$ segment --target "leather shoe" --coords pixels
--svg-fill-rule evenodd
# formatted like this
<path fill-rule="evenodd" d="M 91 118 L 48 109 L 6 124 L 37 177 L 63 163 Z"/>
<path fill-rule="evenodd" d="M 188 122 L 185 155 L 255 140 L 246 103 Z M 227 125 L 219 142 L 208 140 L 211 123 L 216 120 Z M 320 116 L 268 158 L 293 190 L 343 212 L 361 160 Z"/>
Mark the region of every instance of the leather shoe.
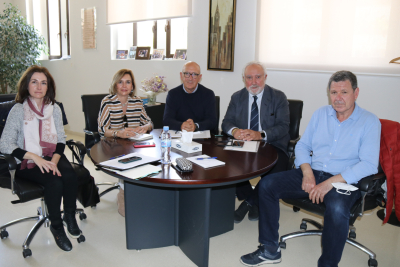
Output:
<path fill-rule="evenodd" d="M 251 221 L 257 221 L 259 218 L 259 213 L 258 206 L 254 205 L 250 206 L 248 215 L 248 219 Z"/>
<path fill-rule="evenodd" d="M 78 226 L 75 215 L 75 212 L 71 213 L 65 213 L 63 217 L 63 223 L 66 228 L 68 233 L 71 238 L 79 238 L 81 234 L 81 231 Z"/>
<path fill-rule="evenodd" d="M 243 201 L 238 208 L 234 213 L 234 223 L 240 223 L 243 219 L 249 210 L 250 209 L 250 205 L 245 201 Z"/>
<path fill-rule="evenodd" d="M 50 225 L 50 230 L 54 237 L 56 243 L 59 248 L 65 251 L 71 251 L 72 249 L 72 245 L 65 232 L 63 227 L 62 227 L 59 229 L 55 229 L 51 226 Z"/>

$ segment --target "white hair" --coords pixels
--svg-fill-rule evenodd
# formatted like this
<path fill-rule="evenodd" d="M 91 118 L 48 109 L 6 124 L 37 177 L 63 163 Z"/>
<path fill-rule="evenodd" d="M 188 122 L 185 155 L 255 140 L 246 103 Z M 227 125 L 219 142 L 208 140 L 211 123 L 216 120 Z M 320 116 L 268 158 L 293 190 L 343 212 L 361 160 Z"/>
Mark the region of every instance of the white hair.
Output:
<path fill-rule="evenodd" d="M 260 66 L 263 70 L 264 71 L 264 75 L 266 74 L 266 70 L 264 66 L 261 62 L 257 61 L 250 61 L 252 62 L 248 62 L 243 69 L 242 74 L 243 79 L 245 75 L 244 75 L 246 68 L 252 65 L 256 65 Z"/>

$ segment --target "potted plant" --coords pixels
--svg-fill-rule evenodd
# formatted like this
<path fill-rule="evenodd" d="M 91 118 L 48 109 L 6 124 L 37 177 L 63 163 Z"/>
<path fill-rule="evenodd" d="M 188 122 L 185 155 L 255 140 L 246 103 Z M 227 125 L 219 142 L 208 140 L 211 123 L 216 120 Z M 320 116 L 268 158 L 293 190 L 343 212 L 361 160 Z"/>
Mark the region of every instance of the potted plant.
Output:
<path fill-rule="evenodd" d="M 6 8 L 0 16 L 0 78 L 1 94 L 7 94 L 7 88 L 10 87 L 10 93 L 16 91 L 16 85 L 22 73 L 30 66 L 38 63 L 37 59 L 40 55 L 42 51 L 46 53 L 47 48 L 45 40 L 32 25 L 27 24 L 26 19 L 20 15 L 20 11 L 16 7 L 11 4 L 7 4 Z"/>

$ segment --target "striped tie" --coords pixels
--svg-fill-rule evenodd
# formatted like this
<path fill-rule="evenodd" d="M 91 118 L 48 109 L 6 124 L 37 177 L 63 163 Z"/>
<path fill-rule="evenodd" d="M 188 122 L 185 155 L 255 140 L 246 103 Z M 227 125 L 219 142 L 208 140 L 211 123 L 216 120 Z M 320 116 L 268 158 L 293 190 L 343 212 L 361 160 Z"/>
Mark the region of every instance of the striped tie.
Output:
<path fill-rule="evenodd" d="M 251 116 L 250 125 L 250 129 L 254 131 L 258 131 L 259 129 L 259 125 L 258 127 L 259 121 L 259 115 L 257 103 L 257 96 L 253 96 L 254 100 L 253 105 L 252 103 Z"/>

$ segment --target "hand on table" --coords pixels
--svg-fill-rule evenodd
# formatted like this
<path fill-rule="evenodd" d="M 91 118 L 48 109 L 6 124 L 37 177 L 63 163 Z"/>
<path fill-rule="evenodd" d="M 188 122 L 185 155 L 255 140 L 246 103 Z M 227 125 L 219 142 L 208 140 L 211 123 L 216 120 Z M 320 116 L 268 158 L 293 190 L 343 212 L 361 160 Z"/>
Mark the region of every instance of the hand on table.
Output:
<path fill-rule="evenodd" d="M 247 141 L 257 140 L 261 140 L 262 139 L 261 134 L 260 132 L 251 130 L 249 129 L 239 129 L 235 131 L 233 136 L 235 139 Z"/>

